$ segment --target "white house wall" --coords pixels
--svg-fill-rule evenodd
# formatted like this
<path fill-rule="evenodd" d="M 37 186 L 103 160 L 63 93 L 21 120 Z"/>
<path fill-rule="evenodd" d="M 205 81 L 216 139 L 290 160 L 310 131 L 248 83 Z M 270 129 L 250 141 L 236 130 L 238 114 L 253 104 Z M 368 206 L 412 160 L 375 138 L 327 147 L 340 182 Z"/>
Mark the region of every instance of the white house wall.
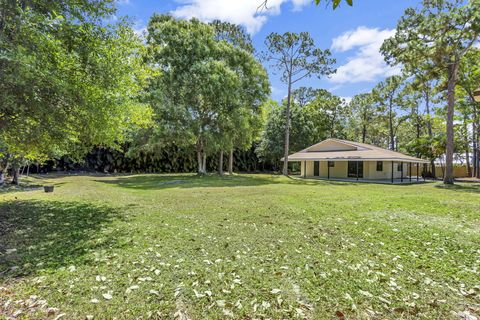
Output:
<path fill-rule="evenodd" d="M 392 169 L 392 165 L 391 161 L 383 161 L 383 171 L 377 171 L 376 169 L 377 161 L 363 161 L 364 171 L 364 179 L 379 180 L 384 180 L 391 179 Z M 330 168 L 330 178 L 348 178 L 348 161 L 335 161 L 335 166 Z M 314 177 L 314 161 L 302 161 L 301 166 L 301 177 Z M 320 161 L 319 178 L 328 178 L 328 172 L 327 161 Z M 398 170 L 398 162 L 394 162 L 394 178 L 398 180 L 401 176 L 401 171 Z M 409 163 L 403 163 L 403 176 L 406 177 L 409 175 Z M 413 175 L 416 175 L 416 164 L 412 163 L 412 171 Z M 420 164 L 419 171 L 421 175 L 422 165 Z"/>

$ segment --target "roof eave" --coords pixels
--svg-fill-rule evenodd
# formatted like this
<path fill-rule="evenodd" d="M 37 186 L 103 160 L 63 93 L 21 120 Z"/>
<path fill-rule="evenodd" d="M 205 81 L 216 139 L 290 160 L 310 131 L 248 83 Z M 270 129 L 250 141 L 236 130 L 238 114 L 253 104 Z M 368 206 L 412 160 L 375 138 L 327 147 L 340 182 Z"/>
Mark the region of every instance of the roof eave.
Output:
<path fill-rule="evenodd" d="M 422 159 L 414 159 L 392 158 L 303 158 L 289 157 L 288 160 L 289 162 L 306 161 L 321 161 L 319 162 L 326 161 L 393 161 L 398 162 L 419 163 L 430 163 L 430 161 Z M 282 157 L 280 161 L 284 161 L 284 157 L 283 159 Z"/>

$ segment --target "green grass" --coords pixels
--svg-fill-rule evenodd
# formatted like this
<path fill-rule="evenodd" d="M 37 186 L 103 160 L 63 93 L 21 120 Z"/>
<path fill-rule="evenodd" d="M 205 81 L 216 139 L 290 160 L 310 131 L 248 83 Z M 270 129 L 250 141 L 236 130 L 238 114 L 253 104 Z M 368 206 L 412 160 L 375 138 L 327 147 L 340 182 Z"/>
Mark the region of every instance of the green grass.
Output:
<path fill-rule="evenodd" d="M 88 315 L 98 319 L 222 319 L 230 317 L 238 319 L 268 318 L 347 319 L 459 319 L 459 312 L 479 316 L 480 294 L 480 185 L 462 184 L 447 188 L 437 182 L 415 185 L 383 185 L 305 180 L 266 175 L 241 175 L 230 177 L 179 175 L 145 175 L 44 176 L 31 181 L 55 184 L 55 193 L 46 194 L 42 190 L 25 188 L 0 192 L 0 319 L 21 311 L 20 319 L 53 318 L 65 313 L 64 319 L 85 319 Z"/>

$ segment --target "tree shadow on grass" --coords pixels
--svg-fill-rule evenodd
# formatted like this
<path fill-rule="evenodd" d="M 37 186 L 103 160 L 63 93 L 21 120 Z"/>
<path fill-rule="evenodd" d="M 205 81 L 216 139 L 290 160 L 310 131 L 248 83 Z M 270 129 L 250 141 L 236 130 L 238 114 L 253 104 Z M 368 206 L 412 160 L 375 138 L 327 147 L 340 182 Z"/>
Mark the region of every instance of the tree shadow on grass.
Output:
<path fill-rule="evenodd" d="M 436 188 L 440 189 L 453 191 L 460 192 L 464 192 L 480 194 L 480 184 L 469 183 L 467 184 L 458 184 L 458 183 L 453 185 L 439 184 L 435 185 Z"/>
<path fill-rule="evenodd" d="M 244 175 L 224 176 L 214 175 L 203 175 L 205 176 L 178 174 L 179 175 L 150 174 L 145 175 L 121 176 L 111 180 L 94 180 L 97 182 L 111 184 L 123 188 L 143 190 L 151 190 L 173 188 L 180 188 L 223 187 L 239 187 L 258 186 L 276 184 L 311 185 L 340 184 L 346 184 L 342 182 L 311 180 L 281 176 L 279 175 L 258 175 L 254 174 Z"/>
<path fill-rule="evenodd" d="M 26 192 L 36 190 L 43 188 L 43 185 L 41 180 L 37 178 L 28 177 L 28 179 L 22 178 L 20 180 L 20 184 L 18 185 L 13 185 L 10 181 L 6 182 L 2 185 L 0 185 L 0 194 L 3 194 L 15 192 Z"/>
<path fill-rule="evenodd" d="M 86 263 L 86 254 L 92 250 L 115 245 L 118 234 L 111 234 L 103 237 L 99 235 L 102 228 L 118 216 L 115 210 L 109 207 L 99 206 L 76 202 L 64 202 L 24 200 L 20 201 L 7 201 L 0 203 L 0 283 L 6 279 L 34 274 L 43 269 L 54 269 L 77 264 Z"/>
<path fill-rule="evenodd" d="M 54 178 L 52 179 L 68 176 L 64 174 L 54 174 L 49 176 L 45 175 L 32 174 L 28 176 L 21 176 L 19 182 L 20 180 L 20 185 L 14 185 L 10 183 L 12 182 L 7 182 L 0 186 L 0 195 L 3 194 L 18 192 L 28 192 L 38 190 L 43 190 L 43 187 L 47 185 L 52 185 L 56 187 L 60 186 L 65 184 L 65 182 L 60 182 L 48 183 L 44 180 Z"/>

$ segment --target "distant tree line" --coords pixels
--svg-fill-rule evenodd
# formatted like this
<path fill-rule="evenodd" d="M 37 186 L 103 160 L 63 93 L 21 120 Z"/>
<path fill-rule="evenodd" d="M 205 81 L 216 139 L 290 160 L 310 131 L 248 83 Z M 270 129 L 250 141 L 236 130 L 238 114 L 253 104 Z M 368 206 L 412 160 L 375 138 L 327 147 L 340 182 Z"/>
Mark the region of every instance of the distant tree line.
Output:
<path fill-rule="evenodd" d="M 129 146 L 122 146 L 120 149 L 116 148 L 107 148 L 97 147 L 93 149 L 80 161 L 67 155 L 56 159 L 48 160 L 40 164 L 34 163 L 29 163 L 20 169 L 23 174 L 30 173 L 43 173 L 59 171 L 77 171 L 111 173 L 193 173 L 197 172 L 197 165 L 196 152 L 186 148 L 180 148 L 174 145 L 163 147 L 155 152 L 139 152 L 132 156 L 128 154 Z M 278 170 L 277 163 L 259 160 L 256 150 L 257 141 L 249 149 L 243 150 L 234 150 L 233 155 L 233 171 L 238 172 L 274 172 Z M 218 172 L 218 159 L 215 154 L 206 158 L 206 169 L 210 172 Z"/>

